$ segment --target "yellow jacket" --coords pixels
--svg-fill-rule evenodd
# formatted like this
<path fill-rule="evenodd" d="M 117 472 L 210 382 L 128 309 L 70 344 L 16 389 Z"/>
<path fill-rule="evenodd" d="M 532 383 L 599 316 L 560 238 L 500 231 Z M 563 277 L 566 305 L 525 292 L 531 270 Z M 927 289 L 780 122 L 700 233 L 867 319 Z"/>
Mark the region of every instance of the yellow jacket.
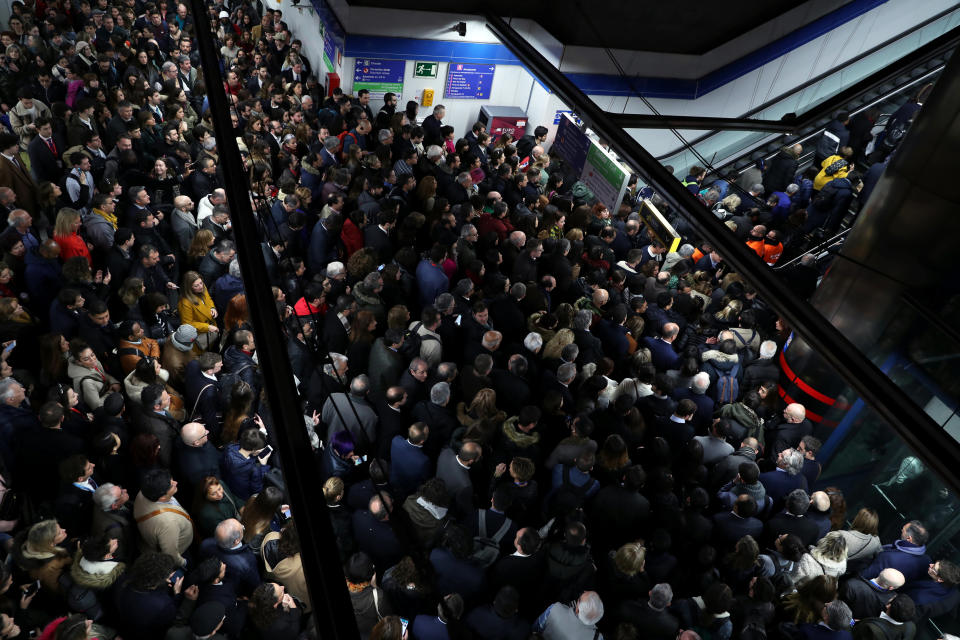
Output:
<path fill-rule="evenodd" d="M 846 177 L 851 169 L 849 163 L 846 167 L 831 175 L 826 175 L 826 168 L 835 162 L 844 159 L 841 155 L 833 155 L 824 160 L 821 165 L 822 168 L 815 178 L 813 186 L 815 191 L 819 191 L 828 183 L 834 179 L 839 178 Z"/>
<path fill-rule="evenodd" d="M 181 296 L 178 305 L 181 321 L 195 327 L 199 333 L 208 333 L 208 325 L 215 325 L 215 321 L 211 311 L 214 310 L 214 304 L 208 291 L 204 289 L 199 304 L 194 304 L 184 295 Z"/>

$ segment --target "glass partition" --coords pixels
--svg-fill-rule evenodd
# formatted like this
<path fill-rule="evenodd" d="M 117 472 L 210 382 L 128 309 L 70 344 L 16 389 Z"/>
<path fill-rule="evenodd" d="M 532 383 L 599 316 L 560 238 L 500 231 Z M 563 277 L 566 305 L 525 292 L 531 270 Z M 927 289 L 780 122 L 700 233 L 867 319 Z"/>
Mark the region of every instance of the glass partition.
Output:
<path fill-rule="evenodd" d="M 933 40 L 960 24 L 960 8 L 900 38 L 868 56 L 844 66 L 818 82 L 785 95 L 772 104 L 747 116 L 759 120 L 778 120 L 788 113 L 803 113 Z M 743 131 L 717 131 L 692 144 L 697 152 L 715 166 L 721 166 L 775 138 L 781 134 Z M 702 163 L 689 149 L 680 148 L 659 158 L 663 164 L 673 166 L 677 172 L 685 171 L 690 166 Z"/>

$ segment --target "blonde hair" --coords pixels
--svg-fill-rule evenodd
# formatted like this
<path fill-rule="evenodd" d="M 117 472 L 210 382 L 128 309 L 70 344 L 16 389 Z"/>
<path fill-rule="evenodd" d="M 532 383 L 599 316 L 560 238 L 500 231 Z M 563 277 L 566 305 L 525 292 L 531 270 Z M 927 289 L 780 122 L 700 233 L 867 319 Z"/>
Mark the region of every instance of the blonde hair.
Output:
<path fill-rule="evenodd" d="M 338 477 L 330 477 L 323 483 L 323 494 L 328 504 L 334 502 L 337 497 L 342 497 L 344 492 L 345 485 L 342 479 Z"/>
<path fill-rule="evenodd" d="M 831 531 L 818 542 L 812 554 L 816 558 L 821 558 L 836 562 L 847 559 L 847 546 L 846 539 L 841 532 Z"/>
<path fill-rule="evenodd" d="M 469 405 L 468 410 L 480 418 L 491 417 L 497 414 L 498 410 L 496 404 L 496 394 L 495 390 L 488 388 L 483 388 L 478 391 Z"/>
<path fill-rule="evenodd" d="M 630 577 L 636 575 L 644 570 L 646 550 L 640 543 L 626 543 L 617 550 L 613 559 L 615 567 L 622 573 Z"/>
<path fill-rule="evenodd" d="M 74 209 L 66 207 L 59 210 L 57 215 L 54 227 L 54 236 L 68 236 L 74 233 L 71 228 L 72 224 L 81 218 L 80 213 Z"/>
<path fill-rule="evenodd" d="M 209 251 L 209 245 L 214 242 L 215 238 L 213 232 L 207 229 L 200 229 L 195 234 L 191 242 L 188 252 L 188 257 L 202 258 L 206 256 Z"/>
<path fill-rule="evenodd" d="M 183 277 L 183 284 L 181 293 L 191 304 L 201 304 L 202 300 L 201 297 L 194 293 L 191 286 L 198 280 L 202 281 L 202 277 L 197 271 L 187 271 Z M 206 290 L 206 286 L 204 283 L 204 290 Z"/>

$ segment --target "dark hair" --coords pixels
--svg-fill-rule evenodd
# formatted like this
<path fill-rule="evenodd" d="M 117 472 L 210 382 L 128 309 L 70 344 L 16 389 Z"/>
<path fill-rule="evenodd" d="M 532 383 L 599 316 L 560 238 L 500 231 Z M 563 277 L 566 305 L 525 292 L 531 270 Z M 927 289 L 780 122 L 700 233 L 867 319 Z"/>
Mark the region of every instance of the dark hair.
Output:
<path fill-rule="evenodd" d="M 161 468 L 156 469 L 152 469 L 146 472 L 141 483 L 141 492 L 147 500 L 154 502 L 168 492 L 172 483 L 172 478 L 169 470 Z"/>
<path fill-rule="evenodd" d="M 375 573 L 375 568 L 372 559 L 365 553 L 360 551 L 349 557 L 344 567 L 344 573 L 348 581 L 355 583 L 360 583 L 369 582 L 373 577 Z"/>

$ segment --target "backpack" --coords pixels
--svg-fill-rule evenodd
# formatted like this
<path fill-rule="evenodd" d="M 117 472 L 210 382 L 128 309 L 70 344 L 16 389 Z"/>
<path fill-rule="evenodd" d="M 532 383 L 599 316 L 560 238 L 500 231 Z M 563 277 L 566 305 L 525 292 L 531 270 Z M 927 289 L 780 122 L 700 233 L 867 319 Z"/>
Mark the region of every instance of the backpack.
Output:
<path fill-rule="evenodd" d="M 225 372 L 221 372 L 218 379 L 221 385 L 221 394 L 222 406 L 226 407 L 229 406 L 230 398 L 234 385 L 241 380 L 240 375 L 242 372 L 254 366 L 253 364 L 247 364 L 242 366 L 235 371 Z"/>
<path fill-rule="evenodd" d="M 584 485 L 580 486 L 573 483 L 570 478 L 571 466 L 566 465 L 562 465 L 562 483 L 553 497 L 553 507 L 554 513 L 561 513 L 565 514 L 571 511 L 581 508 L 586 499 L 586 494 L 597 481 L 591 477 Z"/>
<path fill-rule="evenodd" d="M 908 123 L 898 120 L 890 129 L 886 131 L 882 141 L 884 147 L 891 150 L 897 147 L 906 133 Z"/>
<path fill-rule="evenodd" d="M 832 132 L 825 130 L 822 135 L 817 144 L 816 152 L 817 156 L 825 158 L 835 154 L 839 148 L 840 138 Z"/>
<path fill-rule="evenodd" d="M 735 403 L 739 395 L 739 384 L 738 377 L 740 366 L 739 361 L 727 373 L 721 372 L 717 380 L 714 391 L 714 398 L 717 403 Z"/>
<path fill-rule="evenodd" d="M 829 176 L 836 175 L 836 174 L 849 166 L 846 160 L 840 159 L 835 161 L 825 168 L 824 169 L 825 175 Z"/>
<path fill-rule="evenodd" d="M 100 386 L 98 393 L 99 397 L 103 397 L 110 392 L 110 384 L 105 380 L 95 375 L 89 375 L 81 378 L 79 386 L 82 393 L 82 383 L 87 380 L 92 380 L 98 383 Z"/>
<path fill-rule="evenodd" d="M 494 533 L 492 537 L 488 536 L 486 525 L 486 510 L 480 510 L 478 514 L 479 535 L 474 538 L 474 550 L 470 557 L 471 561 L 481 567 L 489 567 L 498 559 L 500 552 L 500 542 L 509 530 L 512 524 L 512 520 L 507 518 L 498 530 Z"/>
<path fill-rule="evenodd" d="M 340 145 L 337 150 L 337 154 L 345 155 L 344 148 L 344 143 L 347 136 L 351 137 L 353 141 L 353 144 L 359 144 L 358 138 L 355 135 L 348 131 L 344 131 L 337 135 L 338 140 L 340 141 Z"/>

